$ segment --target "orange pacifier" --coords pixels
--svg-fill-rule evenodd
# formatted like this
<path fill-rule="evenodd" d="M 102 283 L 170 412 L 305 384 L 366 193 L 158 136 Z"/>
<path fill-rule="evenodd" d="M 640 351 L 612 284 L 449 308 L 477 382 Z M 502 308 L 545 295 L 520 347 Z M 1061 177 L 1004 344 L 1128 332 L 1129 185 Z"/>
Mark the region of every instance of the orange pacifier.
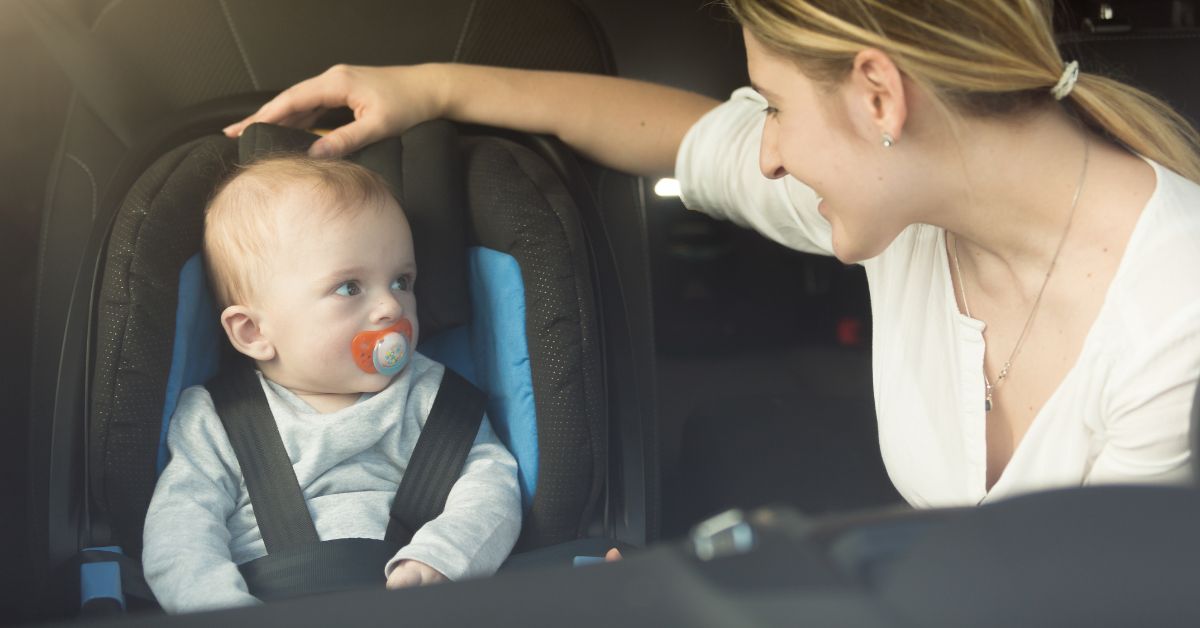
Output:
<path fill-rule="evenodd" d="M 381 330 L 359 332 L 352 340 L 352 352 L 356 365 L 366 373 L 377 373 L 388 376 L 396 374 L 406 366 L 411 355 L 410 348 L 413 331 L 411 323 L 403 318 L 391 326 Z"/>

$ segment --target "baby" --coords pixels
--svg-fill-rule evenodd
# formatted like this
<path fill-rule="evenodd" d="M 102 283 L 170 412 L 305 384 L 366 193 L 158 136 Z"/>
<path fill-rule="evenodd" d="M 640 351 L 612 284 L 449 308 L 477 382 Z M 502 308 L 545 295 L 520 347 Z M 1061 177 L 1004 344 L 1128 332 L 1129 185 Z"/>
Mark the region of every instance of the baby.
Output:
<path fill-rule="evenodd" d="M 256 362 L 259 377 L 320 539 L 384 538 L 392 500 L 442 380 L 443 366 L 411 350 L 419 337 L 414 285 L 416 273 L 411 232 L 404 214 L 380 176 L 348 162 L 289 156 L 264 159 L 240 170 L 219 189 L 207 208 L 204 246 L 211 282 L 222 311 L 219 319 L 233 347 Z M 179 612 L 257 603 L 237 566 L 267 554 L 238 463 L 207 389 L 197 386 L 184 390 L 170 425 L 168 441 L 171 457 L 157 484 L 145 523 L 143 561 L 146 578 L 164 610 Z M 521 509 L 515 462 L 484 421 L 443 513 L 416 531 L 410 544 L 379 560 L 389 589 L 494 573 L 509 552 L 519 534 Z M 353 347 L 384 332 L 397 342 L 388 356 L 366 361 Z"/>

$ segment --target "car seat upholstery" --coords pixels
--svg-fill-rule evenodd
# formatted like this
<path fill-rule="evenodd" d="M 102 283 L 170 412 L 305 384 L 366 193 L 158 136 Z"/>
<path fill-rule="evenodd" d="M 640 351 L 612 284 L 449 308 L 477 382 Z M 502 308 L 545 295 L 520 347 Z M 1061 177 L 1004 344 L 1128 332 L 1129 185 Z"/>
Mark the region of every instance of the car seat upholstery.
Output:
<path fill-rule="evenodd" d="M 75 80 L 76 92 L 58 153 L 43 218 L 32 391 L 31 544 L 35 582 L 41 586 L 82 547 L 118 541 L 134 553 L 140 544 L 141 516 L 153 485 L 155 459 L 145 421 L 164 412 L 165 379 L 170 372 L 179 271 L 197 249 L 197 206 L 236 153 L 212 132 L 250 112 L 278 89 L 340 62 L 383 64 L 449 60 L 549 69 L 612 72 L 605 42 L 585 10 L 567 0 L 453 0 L 441 3 L 352 0 L 331 11 L 327 2 L 199 0 L 177 3 L 119 0 L 106 5 L 83 30 L 61 29 L 89 54 L 58 54 L 70 73 L 96 72 L 112 90 Z M 509 251 L 521 267 L 532 324 L 547 334 L 529 333 L 538 417 L 558 416 L 568 422 L 544 431 L 565 445 L 538 448 L 539 486 L 530 505 L 521 547 L 537 547 L 591 531 L 640 545 L 655 534 L 656 512 L 652 332 L 640 191 L 633 180 L 578 161 L 554 139 L 507 134 L 509 141 L 477 139 L 498 131 L 470 128 L 456 149 L 463 152 L 465 205 L 488 220 L 463 227 L 477 243 Z M 421 296 L 423 331 L 464 322 L 455 309 L 471 299 L 465 288 L 457 295 Z M 530 240 L 528 229 L 556 228 L 562 239 L 554 245 Z M 107 98 L 125 86 L 145 100 Z M 587 376 L 566 384 L 560 377 L 571 368 Z M 178 173 L 196 167 L 201 177 L 180 178 Z M 423 351 L 439 340 L 423 333 Z M 607 464 L 610 441 L 620 453 Z M 55 29 L 75 18 L 49 20 Z M 467 259 L 459 257 L 460 271 L 470 272 Z M 175 385 L 188 379 L 177 369 Z M 162 212 L 162 222 L 145 220 Z"/>

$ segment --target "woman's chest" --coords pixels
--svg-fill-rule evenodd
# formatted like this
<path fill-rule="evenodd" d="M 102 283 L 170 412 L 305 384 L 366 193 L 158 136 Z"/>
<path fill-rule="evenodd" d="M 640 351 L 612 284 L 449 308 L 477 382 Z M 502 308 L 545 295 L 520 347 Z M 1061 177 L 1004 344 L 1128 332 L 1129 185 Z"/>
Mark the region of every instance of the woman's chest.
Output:
<path fill-rule="evenodd" d="M 887 469 L 898 489 L 913 505 L 928 506 L 976 504 L 986 497 L 1050 486 L 1080 484 L 1099 446 L 1095 426 L 1086 418 L 1101 416 L 1095 371 L 1089 363 L 1075 373 L 1075 365 L 1093 358 L 1081 349 L 1075 349 L 1073 360 L 1060 359 L 1070 351 L 1049 341 L 1025 346 L 1019 356 L 1028 369 L 1010 368 L 1010 378 L 993 391 L 993 412 L 986 411 L 985 359 L 991 367 L 989 345 L 982 323 L 958 314 L 950 293 L 932 287 L 919 297 L 899 306 L 876 297 L 873 365 L 881 448 Z M 988 368 L 989 379 L 993 379 L 999 369 Z"/>
<path fill-rule="evenodd" d="M 1047 282 L 1044 291 L 1029 298 L 981 299 L 973 314 L 986 324 L 980 333 L 985 348 L 982 364 L 987 450 L 988 486 L 995 484 L 1033 426 L 1048 409 L 1056 396 L 1071 396 L 1071 391 L 1078 387 L 1072 380 L 1083 379 L 1095 359 L 1086 353 L 1088 340 L 1096 326 L 1104 326 L 1101 317 L 1107 289 L 1116 268 L 1091 265 L 1092 271 L 1084 272 L 1081 265 L 1071 265 Z"/>
<path fill-rule="evenodd" d="M 904 370 L 906 351 L 877 347 L 875 369 L 892 374 L 876 385 L 876 401 L 882 457 L 895 486 L 908 501 L 917 506 L 974 505 L 984 500 L 1048 487 L 1080 485 L 1103 444 L 1103 432 L 1092 418 L 1103 416 L 1095 379 L 1068 374 L 1040 408 L 1016 415 L 998 409 L 993 416 L 985 410 L 982 371 L 982 340 L 938 347 L 923 345 L 924 367 Z"/>

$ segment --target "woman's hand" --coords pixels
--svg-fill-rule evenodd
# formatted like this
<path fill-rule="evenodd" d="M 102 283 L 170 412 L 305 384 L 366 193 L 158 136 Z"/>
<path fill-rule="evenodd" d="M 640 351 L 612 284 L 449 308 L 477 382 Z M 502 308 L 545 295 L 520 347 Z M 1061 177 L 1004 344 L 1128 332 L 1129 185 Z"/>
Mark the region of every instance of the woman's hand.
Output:
<path fill-rule="evenodd" d="M 445 84 L 437 65 L 378 67 L 336 65 L 319 75 L 298 83 L 282 92 L 250 116 L 223 129 L 228 137 L 238 137 L 249 124 L 263 122 L 298 128 L 307 128 L 329 109 L 346 106 L 352 110 L 355 121 L 335 129 L 314 143 L 309 152 L 316 157 L 341 156 L 387 136 L 399 134 L 418 123 L 442 116 L 445 99 L 442 88 Z"/>
<path fill-rule="evenodd" d="M 647 176 L 672 173 L 680 142 L 693 123 L 718 103 L 707 97 L 663 86 L 600 75 L 534 71 L 456 64 L 426 64 L 413 66 L 373 67 L 339 65 L 284 91 L 251 116 L 224 129 L 226 134 L 235 138 L 249 123 L 266 122 L 295 127 L 307 127 L 328 109 L 345 106 L 353 111 L 355 120 L 318 140 L 309 151 L 313 156 L 340 156 L 390 135 L 398 134 L 421 122 L 436 118 L 556 136 L 590 159 L 616 170 Z"/>

